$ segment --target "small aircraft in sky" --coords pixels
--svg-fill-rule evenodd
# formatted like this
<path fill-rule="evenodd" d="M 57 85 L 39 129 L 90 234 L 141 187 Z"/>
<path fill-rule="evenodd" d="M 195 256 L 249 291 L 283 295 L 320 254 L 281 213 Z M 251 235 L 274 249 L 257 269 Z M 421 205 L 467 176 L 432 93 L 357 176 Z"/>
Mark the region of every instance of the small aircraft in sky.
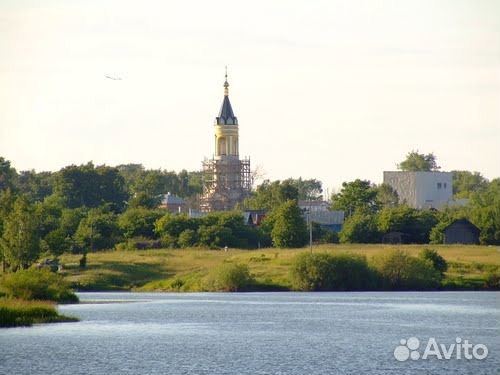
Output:
<path fill-rule="evenodd" d="M 107 75 L 105 75 L 105 78 L 113 80 L 122 80 L 122 78 L 120 77 L 114 77 Z"/>

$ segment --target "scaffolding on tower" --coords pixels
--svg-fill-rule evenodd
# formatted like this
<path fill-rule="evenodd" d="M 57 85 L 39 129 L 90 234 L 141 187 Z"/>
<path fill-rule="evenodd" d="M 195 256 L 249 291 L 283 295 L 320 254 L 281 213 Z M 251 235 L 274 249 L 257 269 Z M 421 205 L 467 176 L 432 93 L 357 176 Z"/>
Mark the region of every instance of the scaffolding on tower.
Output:
<path fill-rule="evenodd" d="M 223 211 L 234 209 L 237 203 L 248 197 L 251 190 L 252 183 L 250 169 L 250 159 L 246 158 L 241 160 L 237 158 L 229 158 L 219 158 L 205 159 L 202 163 L 202 174 L 203 190 L 200 202 L 200 208 L 202 212 Z"/>

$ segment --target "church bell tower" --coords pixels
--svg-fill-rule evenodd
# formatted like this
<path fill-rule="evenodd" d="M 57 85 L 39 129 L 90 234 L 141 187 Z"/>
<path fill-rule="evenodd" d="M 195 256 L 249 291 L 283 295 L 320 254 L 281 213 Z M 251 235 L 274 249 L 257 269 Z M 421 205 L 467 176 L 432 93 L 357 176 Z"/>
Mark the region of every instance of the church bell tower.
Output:
<path fill-rule="evenodd" d="M 229 98 L 229 84 L 227 80 L 227 70 L 226 70 L 224 86 L 224 96 L 221 108 L 218 115 L 215 120 L 215 157 L 220 159 L 226 157 L 233 157 L 238 158 L 239 153 L 238 150 L 238 121 L 233 111 Z"/>
<path fill-rule="evenodd" d="M 224 88 L 224 95 L 222 104 L 218 115 L 215 119 L 214 129 L 215 133 L 215 152 L 213 158 L 203 160 L 203 191 L 200 203 L 200 209 L 205 212 L 231 210 L 249 194 L 251 188 L 250 167 L 250 162 L 249 158 L 240 159 L 239 154 L 239 135 L 238 120 L 233 111 L 229 97 L 229 85 L 227 77 L 227 67 L 226 69 Z"/>

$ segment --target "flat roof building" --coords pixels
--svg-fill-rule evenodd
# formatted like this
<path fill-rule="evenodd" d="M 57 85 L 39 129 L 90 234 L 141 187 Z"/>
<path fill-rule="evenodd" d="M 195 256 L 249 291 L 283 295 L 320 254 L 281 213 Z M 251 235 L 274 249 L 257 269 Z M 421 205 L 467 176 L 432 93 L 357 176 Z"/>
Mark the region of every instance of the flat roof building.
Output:
<path fill-rule="evenodd" d="M 427 209 L 431 208 L 438 209 L 449 203 L 452 199 L 452 172 L 438 172 L 432 171 L 428 172 L 400 171 L 384 171 L 384 183 L 389 185 L 397 192 L 399 199 L 399 203 L 406 204 L 411 207 L 419 209 Z"/>

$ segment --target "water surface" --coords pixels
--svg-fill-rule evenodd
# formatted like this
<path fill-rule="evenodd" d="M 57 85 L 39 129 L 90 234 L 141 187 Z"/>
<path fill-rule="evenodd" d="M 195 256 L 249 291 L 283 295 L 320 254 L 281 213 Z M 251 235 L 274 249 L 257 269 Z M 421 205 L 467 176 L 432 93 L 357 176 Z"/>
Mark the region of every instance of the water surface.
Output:
<path fill-rule="evenodd" d="M 0 374 L 294 374 L 488 374 L 499 373 L 500 329 L 500 292 L 463 292 L 289 293 L 235 293 L 229 294 L 207 293 L 174 294 L 162 293 L 79 293 L 82 304 L 61 306 L 61 313 L 80 317 L 79 323 L 63 323 L 0 330 Z M 392 355 L 399 341 L 413 336 L 419 338 L 423 347 L 431 336 L 448 345 L 455 342 L 456 337 L 487 345 L 490 354 L 483 360 L 440 360 L 434 359 L 399 362 Z"/>

